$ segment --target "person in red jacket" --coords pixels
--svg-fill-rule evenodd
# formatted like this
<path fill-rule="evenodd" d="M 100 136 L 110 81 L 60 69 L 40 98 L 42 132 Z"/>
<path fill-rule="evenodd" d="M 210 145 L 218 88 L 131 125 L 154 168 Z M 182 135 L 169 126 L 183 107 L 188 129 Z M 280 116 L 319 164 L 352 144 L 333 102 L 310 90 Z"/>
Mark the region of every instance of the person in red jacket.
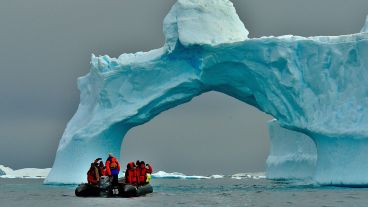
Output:
<path fill-rule="evenodd" d="M 99 170 L 100 177 L 103 176 L 107 176 L 107 174 L 106 167 L 105 167 L 103 162 L 101 161 L 100 160 L 98 168 Z"/>
<path fill-rule="evenodd" d="M 153 169 L 151 165 L 150 164 L 146 164 L 147 172 L 147 173 L 152 174 L 153 173 Z"/>
<path fill-rule="evenodd" d="M 125 181 L 127 184 L 136 185 L 137 185 L 138 180 L 136 167 L 135 166 L 134 162 L 131 162 L 127 164 L 127 169 L 125 173 Z"/>
<path fill-rule="evenodd" d="M 97 168 L 99 172 L 99 176 L 101 177 L 102 176 L 107 176 L 106 167 L 105 167 L 103 162 L 102 159 L 103 158 L 99 158 L 95 159 L 94 163 Z"/>
<path fill-rule="evenodd" d="M 144 161 L 141 161 L 139 165 L 139 167 L 137 167 L 138 184 L 140 185 L 144 185 L 147 184 L 147 174 L 151 174 L 153 171 L 152 166 L 148 164 L 146 165 Z"/>
<path fill-rule="evenodd" d="M 143 161 L 141 161 L 138 166 L 137 168 L 138 184 L 140 185 L 144 185 L 146 183 L 147 175 L 147 170 L 145 164 L 145 162 Z"/>
<path fill-rule="evenodd" d="M 107 176 L 111 177 L 112 179 L 112 185 L 118 185 L 118 175 L 120 171 L 120 165 L 118 161 L 112 154 L 113 153 L 109 153 L 108 157 L 105 164 L 106 168 L 106 172 Z"/>
<path fill-rule="evenodd" d="M 88 183 L 94 185 L 98 185 L 100 178 L 98 170 L 94 163 L 91 163 L 91 166 L 88 172 L 87 173 L 87 179 Z"/>

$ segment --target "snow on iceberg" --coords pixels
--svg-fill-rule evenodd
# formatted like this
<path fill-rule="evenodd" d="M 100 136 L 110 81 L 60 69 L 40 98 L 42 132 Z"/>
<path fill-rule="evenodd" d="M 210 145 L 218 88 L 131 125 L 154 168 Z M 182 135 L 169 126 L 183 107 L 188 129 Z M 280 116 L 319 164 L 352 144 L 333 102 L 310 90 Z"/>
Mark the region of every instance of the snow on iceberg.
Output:
<path fill-rule="evenodd" d="M 268 124 L 270 139 L 270 153 L 267 159 L 267 170 L 266 172 L 267 178 L 274 179 L 313 179 L 316 169 L 317 153 L 315 144 L 312 139 L 303 133 L 290 130 L 283 128 L 278 124 L 276 120 L 271 120 Z"/>
<path fill-rule="evenodd" d="M 194 97 L 210 91 L 222 92 L 273 116 L 282 127 L 307 134 L 317 145 L 317 160 L 315 178 L 321 184 L 357 185 L 368 184 L 368 164 L 365 159 L 368 148 L 368 88 L 366 84 L 368 77 L 368 33 L 359 33 L 350 35 L 317 37 L 304 37 L 288 36 L 247 39 L 247 32 L 229 0 L 179 0 L 164 20 L 164 30 L 166 42 L 163 48 L 145 53 L 126 54 L 114 59 L 108 56 L 92 57 L 90 73 L 78 79 L 78 85 L 81 92 L 78 110 L 68 124 L 60 141 L 53 167 L 45 183 L 79 183 L 85 180 L 85 174 L 91 161 L 110 152 L 119 155 L 122 141 L 127 131 L 136 126 L 147 122 L 162 112 L 189 101 Z M 229 34 L 220 28 L 231 29 Z M 197 28 L 199 33 L 193 33 Z"/>
<path fill-rule="evenodd" d="M 51 168 L 42 169 L 32 168 L 28 168 L 16 170 L 11 169 L 11 168 L 0 165 L 0 178 L 46 178 L 48 175 L 51 169 Z"/>
<path fill-rule="evenodd" d="M 212 0 L 208 1 L 198 0 L 179 0 L 172 8 L 164 20 L 164 30 L 166 42 L 169 51 L 174 50 L 178 42 L 185 46 L 196 45 L 201 44 L 216 45 L 224 43 L 229 43 L 242 41 L 247 39 L 249 33 L 238 16 L 232 3 L 228 0 Z"/>

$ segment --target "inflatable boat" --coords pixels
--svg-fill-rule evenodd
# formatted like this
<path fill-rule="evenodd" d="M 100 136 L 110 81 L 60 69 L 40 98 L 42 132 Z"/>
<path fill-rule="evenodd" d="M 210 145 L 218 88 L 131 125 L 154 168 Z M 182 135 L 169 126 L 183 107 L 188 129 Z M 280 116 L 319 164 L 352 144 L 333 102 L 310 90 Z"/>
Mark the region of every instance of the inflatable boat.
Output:
<path fill-rule="evenodd" d="M 153 192 L 153 188 L 150 184 L 146 184 L 141 186 L 135 186 L 128 184 L 123 183 L 125 182 L 119 182 L 117 186 L 111 186 L 109 182 L 105 179 L 101 179 L 101 181 L 99 185 L 84 184 L 80 184 L 75 190 L 75 195 L 79 197 L 136 197 L 145 195 Z"/>

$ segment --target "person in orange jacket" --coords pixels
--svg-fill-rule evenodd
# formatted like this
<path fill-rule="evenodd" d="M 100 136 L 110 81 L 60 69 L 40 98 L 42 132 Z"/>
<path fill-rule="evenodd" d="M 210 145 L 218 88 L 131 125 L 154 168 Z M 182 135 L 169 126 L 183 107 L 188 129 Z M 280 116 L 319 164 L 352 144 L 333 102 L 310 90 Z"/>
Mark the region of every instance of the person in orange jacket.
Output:
<path fill-rule="evenodd" d="M 107 176 L 111 177 L 112 179 L 112 185 L 117 185 L 118 183 L 118 175 L 120 171 L 120 165 L 118 161 L 113 155 L 112 153 L 109 153 L 108 157 L 105 164 L 106 168 L 106 172 Z"/>
<path fill-rule="evenodd" d="M 96 166 L 98 170 L 100 178 L 102 176 L 106 176 L 106 169 L 103 163 L 102 158 L 97 158 L 96 160 L 95 158 L 94 165 Z"/>
<path fill-rule="evenodd" d="M 107 171 L 105 166 L 104 165 L 103 161 L 100 161 L 99 164 L 98 168 L 99 170 L 100 176 L 107 176 Z"/>
<path fill-rule="evenodd" d="M 147 173 L 152 174 L 153 173 L 153 169 L 151 165 L 150 164 L 146 164 L 147 172 Z"/>
<path fill-rule="evenodd" d="M 147 164 L 146 165 L 144 161 L 141 161 L 139 164 L 139 166 L 137 168 L 138 184 L 140 185 L 144 185 L 147 184 L 147 174 L 151 174 L 153 171 L 152 167 L 150 166 L 152 165 Z"/>
<path fill-rule="evenodd" d="M 142 160 L 137 167 L 137 168 L 138 184 L 140 185 L 144 185 L 146 183 L 147 175 L 147 170 L 145 164 L 144 160 L 143 162 Z"/>
<path fill-rule="evenodd" d="M 87 179 L 88 183 L 94 185 L 98 185 L 100 178 L 98 170 L 96 166 L 95 167 L 95 163 L 91 163 L 91 165 L 89 171 L 87 173 Z"/>
<path fill-rule="evenodd" d="M 125 183 L 133 185 L 137 185 L 138 179 L 137 174 L 137 170 L 135 166 L 134 162 L 131 162 L 127 164 L 127 168 L 125 174 Z"/>

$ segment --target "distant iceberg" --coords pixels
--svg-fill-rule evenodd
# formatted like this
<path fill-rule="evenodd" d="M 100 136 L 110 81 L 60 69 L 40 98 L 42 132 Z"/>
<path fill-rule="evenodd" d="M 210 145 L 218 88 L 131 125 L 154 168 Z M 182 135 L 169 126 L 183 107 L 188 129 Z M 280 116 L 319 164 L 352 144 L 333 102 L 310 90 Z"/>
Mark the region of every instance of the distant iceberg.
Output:
<path fill-rule="evenodd" d="M 266 177 L 265 172 L 255 172 L 239 173 L 231 175 L 212 175 L 208 176 L 194 175 L 189 176 L 182 173 L 175 172 L 169 173 L 163 171 L 159 171 L 156 173 L 152 174 L 152 178 L 155 179 L 220 179 L 224 178 L 239 179 L 265 179 Z"/>
<path fill-rule="evenodd" d="M 0 176 L 6 175 L 6 174 L 0 167 Z"/>
<path fill-rule="evenodd" d="M 11 169 L 11 168 L 0 165 L 0 178 L 30 178 L 43 179 L 47 177 L 51 169 L 51 168 L 42 169 L 32 168 L 27 168 L 16 170 Z"/>
<path fill-rule="evenodd" d="M 209 178 L 214 179 L 220 179 L 225 177 L 225 175 L 212 175 L 210 176 L 209 177 Z"/>
<path fill-rule="evenodd" d="M 365 22 L 365 23 L 363 27 L 360 32 L 363 33 L 364 33 L 368 32 L 368 17 L 367 15 Z"/>
<path fill-rule="evenodd" d="M 153 173 L 152 176 L 153 179 L 219 179 L 227 177 L 224 175 L 213 175 L 207 176 L 195 175 L 191 175 L 189 176 L 182 173 L 176 172 L 169 173 L 162 171 L 158 171 L 157 173 Z"/>
<path fill-rule="evenodd" d="M 182 173 L 175 172 L 171 173 L 169 173 L 162 171 L 158 171 L 157 173 L 153 173 L 152 176 L 152 178 L 157 179 L 157 178 L 166 179 L 210 179 L 210 177 L 204 176 L 195 176 L 197 175 L 188 176 Z"/>
<path fill-rule="evenodd" d="M 239 173 L 231 175 L 216 175 L 218 174 L 207 176 L 195 175 L 191 175 L 189 176 L 182 173 L 176 172 L 168 173 L 163 171 L 159 171 L 156 173 L 152 174 L 152 178 L 155 179 L 220 179 L 224 178 L 239 179 L 266 179 L 265 172 L 253 172 Z"/>
<path fill-rule="evenodd" d="M 231 176 L 232 179 L 265 179 L 266 177 L 265 173 L 263 172 L 258 172 L 254 173 L 238 173 Z"/>

